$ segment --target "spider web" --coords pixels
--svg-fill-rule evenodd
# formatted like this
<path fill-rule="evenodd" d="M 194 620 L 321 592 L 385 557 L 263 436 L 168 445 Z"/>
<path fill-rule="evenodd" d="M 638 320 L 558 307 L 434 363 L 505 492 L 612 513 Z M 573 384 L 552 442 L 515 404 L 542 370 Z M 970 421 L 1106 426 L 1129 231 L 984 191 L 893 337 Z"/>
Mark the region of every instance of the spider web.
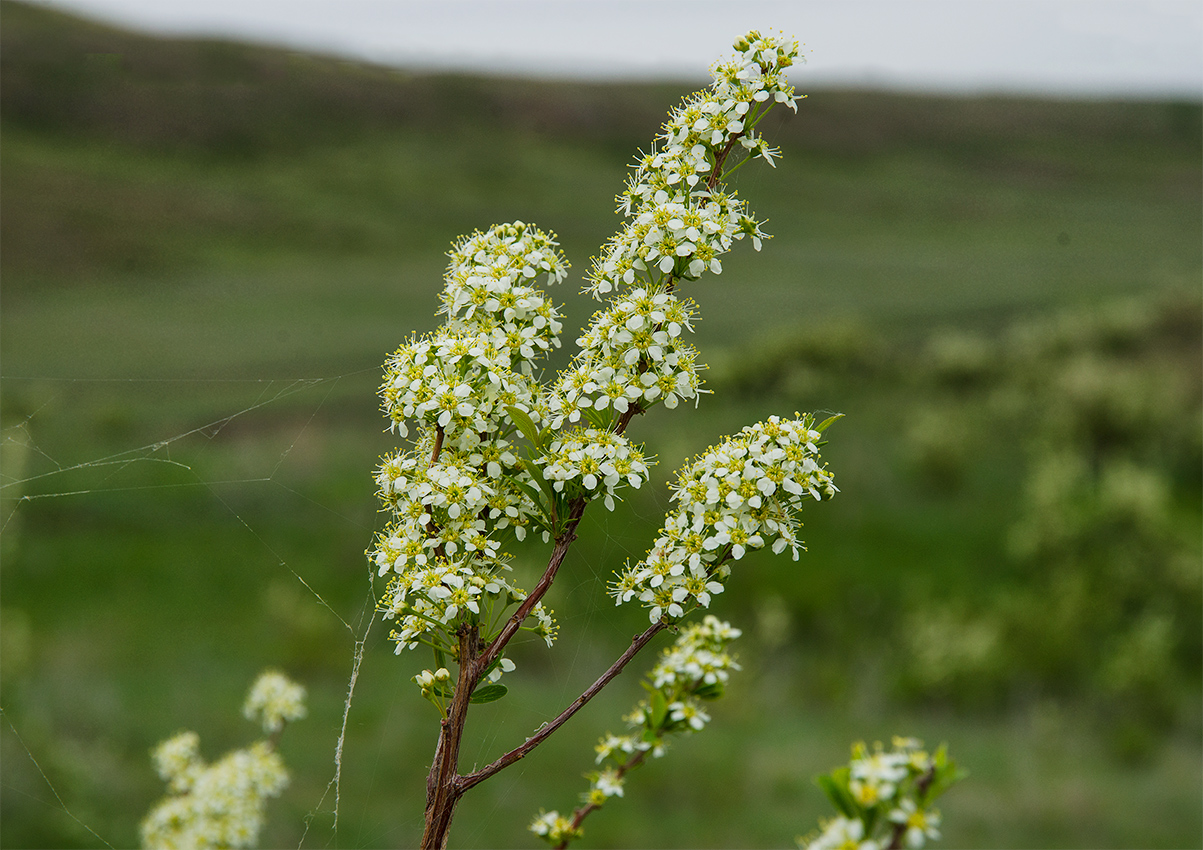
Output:
<path fill-rule="evenodd" d="M 280 492 L 339 522 L 340 545 L 349 552 L 360 553 L 383 522 L 347 515 L 345 503 L 295 483 L 315 435 L 338 417 L 344 401 L 374 412 L 371 392 L 356 392 L 378 379 L 376 367 L 335 376 L 289 379 L 45 379 L 2 377 L 8 391 L 34 384 L 52 387 L 45 399 L 4 427 L 0 441 L 0 534 L 24 544 L 30 533 L 20 526 L 29 513 L 47 505 L 111 498 L 151 499 L 168 513 L 189 510 L 179 494 L 199 492 L 252 539 L 263 555 L 352 644 L 338 726 L 329 744 L 332 755 L 331 776 L 304 818 L 300 843 L 313 839 L 335 843 L 349 838 L 361 847 L 392 840 L 363 813 L 352 837 L 346 835 L 349 811 L 343 798 L 346 745 L 363 664 L 372 649 L 382 656 L 385 625 L 374 629 L 377 590 L 370 568 L 352 576 L 362 593 L 356 606 L 328 597 L 312 564 L 301 562 L 278 545 L 271 521 L 245 506 L 248 496 L 274 498 Z M 154 396 L 199 396 L 214 387 L 241 399 L 228 408 L 234 412 L 215 418 L 203 416 L 166 436 L 82 458 L 73 457 L 70 445 L 39 434 L 54 431 L 66 399 L 96 389 L 118 399 L 152 390 Z M 612 604 L 601 588 L 623 557 L 640 557 L 624 537 L 612 533 L 603 521 L 604 552 L 574 551 L 574 571 L 557 582 L 562 639 L 554 649 L 554 667 L 572 672 L 589 655 L 590 631 L 599 618 L 612 619 Z M 3 712 L 7 728 L 54 797 L 48 803 L 105 846 L 119 845 L 103 823 L 90 819 L 88 808 L 71 802 L 82 793 L 55 776 L 55 765 L 17 730 L 26 721 L 7 704 Z M 495 714 L 482 720 L 460 758 L 465 771 L 484 765 L 531 733 Z M 407 676 L 393 688 L 400 710 L 417 719 L 428 737 L 415 757 L 427 764 L 437 730 L 425 703 L 416 698 Z M 249 438 L 265 428 L 274 432 L 258 449 L 258 461 L 251 470 L 233 454 L 207 451 Z M 362 501 L 376 507 L 370 473 L 380 453 L 390 447 L 391 439 L 383 437 L 377 446 L 360 451 Z M 420 821 L 422 788 L 390 797 L 408 800 L 412 816 Z M 580 692 L 569 675 L 559 686 L 560 708 Z M 514 816 L 504 809 L 505 791 L 486 818 Z M 171 721 L 192 729 L 203 719 L 194 713 Z M 521 763 L 506 773 L 519 783 L 526 767 Z M 224 701 L 231 716 L 237 709 L 237 691 Z M 286 731 L 286 736 L 319 734 L 303 727 Z M 581 746 L 581 769 L 589 766 L 588 745 Z M 34 794 L 33 789 L 17 789 L 6 783 L 8 793 Z M 526 572 L 518 583 L 533 583 L 537 574 Z M 278 666 L 273 658 L 263 657 L 259 667 Z M 274 804 L 268 811 L 269 824 L 280 815 Z M 368 795 L 384 793 L 373 780 Z M 330 821 L 326 839 L 319 821 Z M 378 436 L 379 419 L 367 432 Z M 150 760 L 145 757 L 146 774 L 153 776 Z M 663 511 L 663 497 L 654 496 Z"/>

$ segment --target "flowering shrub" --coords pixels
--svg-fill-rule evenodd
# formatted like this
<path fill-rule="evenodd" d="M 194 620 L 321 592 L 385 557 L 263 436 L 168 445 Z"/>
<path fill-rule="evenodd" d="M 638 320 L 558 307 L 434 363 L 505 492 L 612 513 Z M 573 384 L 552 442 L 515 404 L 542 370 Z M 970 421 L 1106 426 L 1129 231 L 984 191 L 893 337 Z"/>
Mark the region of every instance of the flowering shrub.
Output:
<path fill-rule="evenodd" d="M 459 743 L 470 703 L 500 699 L 508 690 L 499 680 L 516 668 L 504 650 L 519 629 L 534 631 L 551 646 L 557 627 L 541 600 L 557 575 L 588 504 L 596 500 L 612 511 L 624 487 L 641 488 L 654 462 L 626 433 L 632 418 L 661 403 L 670 410 L 702 394 L 697 350 L 688 342 L 698 306 L 677 291 L 683 283 L 722 272 L 721 256 L 746 237 L 758 251 L 767 234 L 722 179 L 754 157 L 772 164 L 776 154 L 755 127 L 776 103 L 796 109 L 796 95 L 783 76 L 799 50 L 794 40 L 752 32 L 736 41 L 737 56 L 714 67 L 711 87 L 688 97 L 668 116 L 651 151 L 640 157 L 617 204 L 624 223 L 594 261 L 584 289 L 603 303 L 576 341 L 578 350 L 565 370 L 542 382 L 542 359 L 560 345 L 561 315 L 538 284 L 560 283 L 568 268 L 554 235 L 522 221 L 502 224 L 459 240 L 452 247 L 441 301 L 442 327 L 406 342 L 388 358 L 380 391 L 383 413 L 408 446 L 384 457 L 376 473 L 378 492 L 390 520 L 367 554 L 379 576 L 389 576 L 378 610 L 392 622 L 397 652 L 428 646 L 436 662 L 413 680 L 444 718 L 428 782 L 425 847 L 443 847 L 456 804 L 465 791 L 527 754 L 589 700 L 652 638 L 722 592 L 733 562 L 764 546 L 798 556 L 797 515 L 803 500 L 830 498 L 837 490 L 818 453 L 825 421 L 771 418 L 718 445 L 682 471 L 674 498 L 678 504 L 645 560 L 619 574 L 611 590 L 618 604 L 636 599 L 648 608 L 651 625 L 589 690 L 526 741 L 490 765 L 463 776 L 457 772 Z M 709 617 L 705 626 L 686 629 L 676 651 L 653 675 L 651 703 L 637 711 L 643 737 L 626 754 L 659 752 L 664 734 L 701 728 L 707 719 L 697 700 L 720 693 L 727 667 L 706 668 L 698 682 L 683 673 L 716 654 L 737 631 Z M 510 582 L 508 544 L 532 534 L 553 545 L 547 568 L 529 594 Z M 590 799 L 621 793 L 621 777 L 633 764 L 621 762 L 596 773 Z"/>
<path fill-rule="evenodd" d="M 640 156 L 617 205 L 624 223 L 593 262 L 584 290 L 603 303 L 576 340 L 578 350 L 565 369 L 543 381 L 546 356 L 561 345 L 561 314 L 540 286 L 561 282 L 569 269 L 554 234 L 517 220 L 456 240 L 449 254 L 438 329 L 406 340 L 386 361 L 379 394 L 389 430 L 407 443 L 382 458 L 374 478 L 388 521 L 367 552 L 374 574 L 387 580 L 377 606 L 398 652 L 427 647 L 434 663 L 412 679 L 441 717 L 427 785 L 423 848 L 445 848 L 458 801 L 468 790 L 524 757 L 584 706 L 664 629 L 679 634 L 643 683 L 648 695 L 626 719 L 631 732 L 602 738 L 588 789 L 571 817 L 540 812 L 529 828 L 559 848 L 581 835 L 581 820 L 624 790 L 626 775 L 647 758 L 662 755 L 671 736 L 699 732 L 710 720 L 704 704 L 722 695 L 735 662 L 726 647 L 741 632 L 711 614 L 691 626 L 681 621 L 723 592 L 734 564 L 759 548 L 800 557 L 799 515 L 805 501 L 830 499 L 838 491 L 820 456 L 824 432 L 838 415 L 818 424 L 811 414 L 768 418 L 713 446 L 680 471 L 672 496 L 676 504 L 644 559 L 617 572 L 609 591 L 618 605 L 636 600 L 646 607 L 650 624 L 591 686 L 554 718 L 488 765 L 460 774 L 459 750 L 470 706 L 506 697 L 503 677 L 516 671 L 506 647 L 520 630 L 532 631 L 552 647 L 558 627 L 542 600 L 558 574 L 588 505 L 597 500 L 613 511 L 624 489 L 648 482 L 654 459 L 626 434 L 633 418 L 659 405 L 671 410 L 703 394 L 698 350 L 688 341 L 699 307 L 678 290 L 706 273 L 722 274 L 721 256 L 745 238 L 759 251 L 767 235 L 724 179 L 753 158 L 772 164 L 778 154 L 755 129 L 775 104 L 795 109 L 797 97 L 783 75 L 799 52 L 794 40 L 751 32 L 735 41 L 736 57 L 713 67 L 713 83 L 672 110 L 651 151 Z M 156 757 L 173 791 L 194 795 L 167 802 L 209 812 L 205 776 L 240 796 L 239 822 L 202 841 L 247 847 L 257 836 L 264 797 L 277 794 L 287 780 L 270 742 L 261 742 L 216 774 L 198 761 L 195 736 L 167 742 Z M 274 734 L 302 713 L 297 689 L 279 677 L 258 682 L 247 707 Z M 510 545 L 533 535 L 552 547 L 545 569 L 530 593 L 512 583 Z M 871 787 L 877 798 L 856 797 L 857 812 L 877 812 L 911 768 L 849 779 L 851 795 Z M 147 818 L 147 841 L 168 844 L 186 815 L 161 806 Z M 911 777 L 920 805 L 932 780 Z M 919 824 L 901 795 L 895 812 Z M 222 801 L 223 817 L 238 808 Z"/>

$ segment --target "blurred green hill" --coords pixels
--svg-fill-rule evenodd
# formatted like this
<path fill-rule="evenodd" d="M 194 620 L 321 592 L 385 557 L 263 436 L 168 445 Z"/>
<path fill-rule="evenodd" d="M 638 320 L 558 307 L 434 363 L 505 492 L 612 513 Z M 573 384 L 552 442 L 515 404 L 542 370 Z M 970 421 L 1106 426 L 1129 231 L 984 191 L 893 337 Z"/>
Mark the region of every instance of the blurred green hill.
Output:
<path fill-rule="evenodd" d="M 706 733 L 632 779 L 632 793 L 588 825 L 598 846 L 781 846 L 812 827 L 825 806 L 810 777 L 844 760 L 851 740 L 905 734 L 945 741 L 973 777 L 942 801 L 947 846 L 1196 846 L 1202 841 L 1203 453 L 1203 103 L 942 97 L 809 88 L 799 67 L 799 115 L 771 113 L 764 133 L 785 152 L 776 170 L 750 163 L 732 182 L 776 237 L 759 253 L 737 250 L 688 293 L 700 303 L 699 344 L 713 391 L 696 410 L 654 411 L 636 429 L 662 466 L 614 515 L 590 515 L 552 603 L 564 628 L 558 649 L 522 648 L 511 698 L 481 709 L 464 757 L 491 760 L 574 697 L 642 626 L 603 594 L 610 572 L 646 549 L 668 505 L 664 483 L 678 464 L 727 433 L 772 413 L 843 411 L 825 451 L 843 493 L 808 517 L 802 561 L 752 557 L 715 609 L 744 629 L 742 671 Z M 579 278 L 618 222 L 612 204 L 637 149 L 647 149 L 668 107 L 703 82 L 611 85 L 419 74 L 230 41 L 153 38 L 10 0 L 0 3 L 0 424 L 3 735 L 0 846 L 79 846 L 135 844 L 138 819 L 161 793 L 148 749 L 181 727 L 199 730 L 207 758 L 248 740 L 236 709 L 258 670 L 279 665 L 311 689 L 311 717 L 284 736 L 295 785 L 270 813 L 269 846 L 298 845 L 309 813 L 324 844 L 332 800 L 323 799 L 355 641 L 374 604 L 362 553 L 379 524 L 370 469 L 390 446 L 374 397 L 382 359 L 410 333 L 432 328 L 446 250 L 456 236 L 515 218 L 556 230 Z M 394 656 L 379 624 L 370 635 L 344 763 L 339 845 L 415 843 L 435 722 L 409 681 L 426 659 Z M 529 846 L 525 820 L 540 808 L 571 806 L 594 741 L 636 700 L 634 677 L 608 691 L 520 768 L 466 797 L 453 841 L 466 846 Z M 565 284 L 565 353 L 593 307 Z M 515 566 L 521 584 L 539 569 L 533 550 Z"/>

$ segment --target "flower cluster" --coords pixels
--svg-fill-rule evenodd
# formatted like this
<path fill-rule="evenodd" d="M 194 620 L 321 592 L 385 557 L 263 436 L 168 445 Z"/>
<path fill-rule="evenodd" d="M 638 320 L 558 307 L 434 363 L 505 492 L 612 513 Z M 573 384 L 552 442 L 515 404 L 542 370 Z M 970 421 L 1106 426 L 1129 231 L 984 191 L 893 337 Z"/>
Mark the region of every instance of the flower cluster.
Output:
<path fill-rule="evenodd" d="M 682 338 L 683 331 L 692 331 L 695 306 L 692 301 L 680 298 L 666 288 L 647 289 L 639 287 L 624 292 L 613 300 L 609 308 L 594 315 L 590 326 L 578 341 L 582 349 L 569 369 L 561 374 L 547 402 L 553 426 L 558 428 L 565 422 L 577 422 L 583 413 L 612 411 L 620 415 L 637 405 L 645 409 L 659 402 L 672 410 L 683 400 L 696 399 L 700 390 L 696 349 Z"/>
<path fill-rule="evenodd" d="M 437 557 L 424 566 L 411 568 L 391 580 L 379 605 L 385 619 L 396 619 L 399 627 L 391 632 L 390 638 L 397 642 L 396 653 L 423 643 L 454 657 L 458 657 L 458 644 L 452 640 L 455 631 L 447 627 L 458 622 L 469 622 L 481 627 L 483 635 L 490 633 L 509 605 L 520 603 L 528 594 L 511 584 L 501 573 L 508 568 L 503 563 L 475 561 L 469 556 L 454 562 Z M 557 627 L 550 613 L 539 602 L 532 611 L 535 624 L 526 628 L 545 640 L 549 647 L 557 635 Z"/>
<path fill-rule="evenodd" d="M 535 405 L 537 386 L 530 377 L 510 369 L 511 351 L 499 346 L 491 336 L 443 329 L 408 341 L 387 360 L 381 392 L 383 410 L 400 436 L 408 436 L 407 420 L 416 420 L 431 429 L 438 428 L 449 445 L 467 452 L 476 449 L 482 441 L 480 434 L 496 432 L 508 406 L 521 406 L 529 410 Z"/>
<path fill-rule="evenodd" d="M 648 554 L 641 562 L 624 570 L 610 586 L 618 605 L 636 598 L 650 609 L 650 619 L 679 618 L 694 606 L 708 607 L 712 595 L 721 592 L 729 571 L 728 560 L 740 560 L 749 551 L 770 545 L 775 554 L 790 548 L 796 560 L 801 544 L 797 537 L 798 515 L 806 498 L 821 500 L 837 493 L 832 474 L 819 464 L 819 441 L 830 419 L 816 427 L 810 414 L 792 421 L 773 417 L 741 431 L 705 453 L 682 470 L 672 493 L 677 505 Z"/>
<path fill-rule="evenodd" d="M 265 732 L 271 734 L 279 732 L 283 728 L 284 723 L 304 718 L 306 714 L 305 700 L 306 694 L 304 687 L 290 680 L 279 671 L 269 670 L 262 673 L 252 686 L 243 709 L 244 716 L 249 720 L 260 719 Z"/>
<path fill-rule="evenodd" d="M 581 836 L 580 823 L 588 813 L 604 805 L 609 798 L 624 795 L 625 775 L 650 756 L 654 758 L 665 754 L 667 736 L 701 731 L 710 719 L 702 704 L 722 696 L 731 671 L 741 669 L 726 647 L 742 632 L 712 615 L 706 615 L 701 623 L 692 624 L 681 631 L 673 645 L 663 650 L 657 663 L 645 678 L 644 685 L 649 694 L 624 718 L 632 731 L 623 735 L 606 734 L 596 746 L 596 763 L 602 767 L 585 775 L 590 782 L 590 789 L 581 795 L 582 805 L 569 820 L 556 811 L 539 813 L 529 828 L 555 846 L 565 846 L 567 842 Z"/>
<path fill-rule="evenodd" d="M 160 743 L 151 754 L 159 776 L 168 784 L 169 795 L 153 807 L 141 823 L 142 845 L 148 848 L 249 848 L 257 846 L 268 797 L 278 797 L 290 781 L 282 760 L 269 741 L 258 741 L 247 748 L 230 752 L 213 764 L 205 764 L 199 753 L 199 738 L 195 732 L 184 732 Z M 266 729 L 276 733 L 284 721 L 304 717 L 304 689 L 277 672 L 262 673 L 248 696 L 245 712 L 250 720 L 261 715 Z"/>
<path fill-rule="evenodd" d="M 377 473 L 379 495 L 392 511 L 395 518 L 378 537 L 372 557 L 380 576 L 392 571 L 403 575 L 409 568 L 426 566 L 437 551 L 451 558 L 461 551 L 491 556 L 499 550 L 499 542 L 486 536 L 490 530 L 503 528 L 518 517 L 522 502 L 511 493 L 506 493 L 497 480 L 480 475 L 481 470 L 462 455 L 448 451 L 441 454 L 438 462 L 431 464 L 425 453 L 399 453 L 385 457 Z M 504 463 L 509 454 L 503 445 L 493 463 Z M 497 510 L 499 518 L 491 523 L 486 522 L 492 508 Z M 517 531 L 523 533 L 524 525 L 519 523 Z"/>
<path fill-rule="evenodd" d="M 418 429 L 409 447 L 385 456 L 375 474 L 379 497 L 392 517 L 367 554 L 379 575 L 394 574 L 379 607 L 385 617 L 399 622 L 392 635 L 399 649 L 425 643 L 440 653 L 457 654 L 456 629 L 465 622 L 488 630 L 504 620 L 503 608 L 527 598 L 500 575 L 504 569 L 502 548 L 510 538 L 523 539 L 532 523 L 546 541 L 555 530 L 551 511 L 536 498 L 545 483 L 542 456 L 520 457 L 515 443 L 520 433 L 531 438 L 548 417 L 541 387 L 534 376 L 536 361 L 559 345 L 560 313 L 535 284 L 541 278 L 555 284 L 565 276 L 568 266 L 553 236 L 523 222 L 512 222 L 464 237 L 452 246 L 441 302 L 445 323 L 438 330 L 409 340 L 387 359 L 379 395 L 392 431 L 409 438 L 411 425 Z M 531 613 L 534 631 L 550 643 L 557 631 L 548 611 L 537 605 Z M 499 664 L 491 673 L 494 678 L 509 668 Z M 631 476 L 646 476 L 631 463 Z M 419 682 L 425 696 L 435 691 Z"/>
<path fill-rule="evenodd" d="M 612 511 L 620 487 L 642 487 L 652 462 L 624 433 L 632 417 L 659 403 L 671 409 L 702 394 L 698 353 L 686 338 L 694 329 L 696 304 L 674 291 L 680 282 L 723 271 L 720 256 L 747 237 L 758 251 L 765 233 L 722 179 L 751 158 L 776 156 L 755 130 L 767 111 L 779 102 L 795 109 L 795 95 L 783 76 L 799 52 L 795 42 L 752 32 L 736 41 L 737 57 L 713 68 L 713 84 L 672 110 L 650 153 L 639 160 L 618 203 L 624 226 L 595 259 L 586 290 L 609 299 L 577 339 L 580 350 L 567 369 L 543 385 L 538 362 L 560 345 L 561 313 L 536 284 L 561 282 L 568 268 L 554 236 L 519 220 L 474 233 L 453 243 L 441 298 L 442 327 L 407 340 L 387 359 L 379 395 L 391 430 L 410 444 L 383 457 L 374 477 L 389 520 L 367 555 L 377 574 L 390 577 L 377 609 L 396 625 L 390 634 L 398 653 L 424 644 L 433 650 L 435 667 L 413 677 L 421 693 L 445 715 L 459 683 L 471 680 L 470 702 L 485 702 L 506 693 L 498 678 L 515 668 L 503 650 L 513 631 L 507 612 L 527 599 L 525 628 L 552 644 L 557 629 L 549 611 L 506 579 L 508 543 L 533 533 L 566 546 L 587 502 L 599 500 Z M 748 519 L 734 505 L 670 525 L 656 545 L 673 564 L 632 570 L 616 594 L 622 602 L 634 595 L 653 607 L 653 621 L 673 616 L 723 590 L 724 562 L 756 546 L 757 534 L 777 533 L 793 545 L 792 496 L 778 495 Z M 651 701 L 627 719 L 645 734 L 617 739 L 616 750 L 638 759 L 661 752 L 664 734 L 701 730 L 709 720 L 702 703 L 719 695 L 734 664 L 722 647 L 738 632 L 710 618 L 654 670 Z M 591 774 L 593 804 L 621 793 L 625 765 L 611 765 Z M 833 491 L 826 471 L 793 469 L 772 480 L 786 487 L 803 480 L 811 493 Z M 559 844 L 576 828 L 553 813 L 540 815 L 531 828 Z M 698 529 L 701 560 L 676 555 L 677 546 L 692 546 Z M 447 667 L 450 660 L 462 664 L 458 678 Z"/>
<path fill-rule="evenodd" d="M 557 492 L 564 492 L 566 485 L 590 496 L 604 493 L 604 502 L 608 509 L 614 510 L 614 496 L 617 489 L 626 484 L 638 489 L 648 477 L 648 465 L 639 448 L 632 446 L 625 437 L 612 431 L 595 429 L 579 429 L 551 444 L 543 474 Z"/>
<path fill-rule="evenodd" d="M 740 630 L 708 613 L 700 624 L 692 624 L 683 629 L 676 642 L 662 653 L 658 662 L 649 675 L 652 686 L 659 689 L 672 688 L 703 693 L 709 698 L 719 695 L 729 679 L 729 671 L 741 669 L 725 649 L 727 645 L 742 634 Z"/>
<path fill-rule="evenodd" d="M 554 237 L 520 221 L 496 226 L 484 233 L 477 232 L 457 242 L 449 253 L 450 262 L 441 299 L 449 331 L 487 338 L 497 350 L 509 356 L 509 368 L 530 375 L 535 357 L 559 346 L 560 318 L 558 311 L 541 290 L 530 284 L 543 274 L 550 283 L 561 282 L 569 268 Z"/>
<path fill-rule="evenodd" d="M 640 159 L 618 204 L 626 222 L 595 259 L 585 288 L 596 297 L 610 296 L 609 307 L 597 313 L 578 342 L 582 351 L 559 378 L 546 401 L 554 428 L 586 417 L 598 427 L 612 427 L 613 418 L 660 403 L 672 409 L 682 400 L 696 399 L 701 391 L 696 350 L 681 335 L 692 330 L 694 304 L 672 292 L 679 281 L 722 272 L 720 258 L 738 240 L 750 235 L 757 251 L 765 235 L 735 194 L 724 190 L 722 176 L 740 166 L 730 154 L 735 150 L 771 161 L 774 153 L 754 129 L 767 110 L 779 102 L 795 108 L 796 99 L 782 74 L 797 56 L 797 43 L 752 32 L 736 41 L 737 57 L 714 68 L 712 86 L 687 98 L 662 127 L 654 150 Z"/>
<path fill-rule="evenodd" d="M 741 669 L 734 658 L 726 648 L 742 631 L 708 613 L 701 622 L 683 628 L 674 644 L 663 651 L 647 678 L 651 697 L 640 702 L 624 719 L 635 732 L 621 736 L 607 735 L 596 747 L 598 765 L 618 752 L 629 753 L 651 750 L 659 756 L 665 734 L 700 731 L 710 719 L 702 708 L 702 701 L 714 700 L 723 695 L 730 671 Z"/>
<path fill-rule="evenodd" d="M 583 833 L 580 829 L 573 826 L 571 819 L 560 815 L 557 811 L 548 812 L 540 811 L 528 828 L 533 833 L 543 838 L 553 847 L 565 846 L 569 841 L 580 838 Z"/>
<path fill-rule="evenodd" d="M 795 41 L 749 33 L 735 42 L 736 58 L 714 66 L 712 86 L 687 98 L 670 115 L 657 140 L 658 146 L 642 158 L 619 200 L 619 211 L 630 219 L 627 226 L 612 238 L 594 265 L 589 278 L 591 292 L 598 296 L 642 278 L 654 286 L 666 277 L 696 279 L 705 271 L 721 273 L 720 255 L 729 250 L 733 241 L 751 234 L 758 250 L 762 232 L 735 195 L 721 191 L 717 185 L 732 150 L 738 145 L 747 155 L 760 156 L 770 163 L 777 154 L 754 129 L 766 110 L 777 102 L 796 109 L 794 89 L 785 82 L 783 71 L 798 57 L 798 47 Z"/>
<path fill-rule="evenodd" d="M 892 750 L 886 751 L 879 742 L 871 753 L 862 742 L 854 746 L 850 763 L 818 778 L 818 782 L 840 812 L 836 818 L 825 821 L 817 834 L 797 840 L 803 850 L 880 850 L 887 847 L 922 848 L 927 841 L 939 839 L 940 814 L 931 805 L 932 801 L 965 775 L 947 757 L 943 746 L 933 754 L 925 752 L 917 739 L 895 737 Z"/>

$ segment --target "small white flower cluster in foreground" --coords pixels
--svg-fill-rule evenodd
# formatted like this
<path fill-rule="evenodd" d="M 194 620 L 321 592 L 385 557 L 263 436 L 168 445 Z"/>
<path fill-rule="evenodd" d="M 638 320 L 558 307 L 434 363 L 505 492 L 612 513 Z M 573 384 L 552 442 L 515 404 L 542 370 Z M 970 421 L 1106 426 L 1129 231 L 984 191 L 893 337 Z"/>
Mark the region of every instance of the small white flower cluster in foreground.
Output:
<path fill-rule="evenodd" d="M 681 617 L 694 606 L 708 607 L 712 595 L 721 592 L 730 568 L 726 561 L 739 560 L 749 551 L 770 545 L 775 554 L 790 548 L 796 560 L 801 544 L 796 534 L 802 502 L 809 498 L 821 500 L 837 493 L 832 474 L 818 463 L 821 432 L 831 420 L 816 427 L 810 414 L 790 421 L 774 417 L 749 427 L 712 448 L 681 471 L 672 496 L 679 503 L 644 560 L 620 573 L 610 589 L 618 605 L 636 598 L 648 608 L 651 621 Z"/>
<path fill-rule="evenodd" d="M 731 671 L 741 669 L 726 647 L 742 632 L 712 615 L 706 615 L 702 622 L 684 627 L 673 645 L 663 650 L 656 665 L 643 682 L 650 696 L 642 701 L 624 718 L 633 731 L 623 735 L 606 734 L 595 747 L 597 764 L 605 766 L 584 775 L 591 781 L 590 789 L 581 796 L 582 805 L 572 818 L 561 816 L 558 811 L 539 812 L 528 829 L 557 847 L 581 836 L 580 822 L 587 813 L 604 805 L 609 798 L 624 795 L 625 776 L 647 758 L 664 755 L 668 735 L 699 732 L 710 719 L 701 704 L 722 696 Z"/>
<path fill-rule="evenodd" d="M 839 816 L 825 821 L 817 834 L 798 840 L 798 846 L 804 850 L 883 850 L 894 847 L 922 848 L 928 840 L 939 840 L 940 813 L 930 805 L 934 799 L 963 777 L 942 746 L 933 754 L 928 754 L 917 739 L 894 737 L 892 750 L 886 751 L 879 742 L 871 753 L 862 742 L 854 746 L 850 763 L 818 778 L 819 784 L 840 812 Z"/>
<path fill-rule="evenodd" d="M 152 755 L 159 776 L 168 783 L 169 796 L 154 806 L 141 823 L 143 847 L 200 850 L 208 848 L 250 848 L 258 845 L 267 798 L 279 796 L 290 781 L 282 760 L 270 740 L 257 741 L 247 748 L 230 752 L 213 764 L 205 764 L 199 753 L 199 736 L 193 732 L 183 732 L 158 744 Z M 279 673 L 270 670 L 261 675 L 249 693 L 244 712 L 249 719 L 261 719 L 266 730 L 274 734 L 282 730 L 284 722 L 305 717 L 304 689 Z"/>

